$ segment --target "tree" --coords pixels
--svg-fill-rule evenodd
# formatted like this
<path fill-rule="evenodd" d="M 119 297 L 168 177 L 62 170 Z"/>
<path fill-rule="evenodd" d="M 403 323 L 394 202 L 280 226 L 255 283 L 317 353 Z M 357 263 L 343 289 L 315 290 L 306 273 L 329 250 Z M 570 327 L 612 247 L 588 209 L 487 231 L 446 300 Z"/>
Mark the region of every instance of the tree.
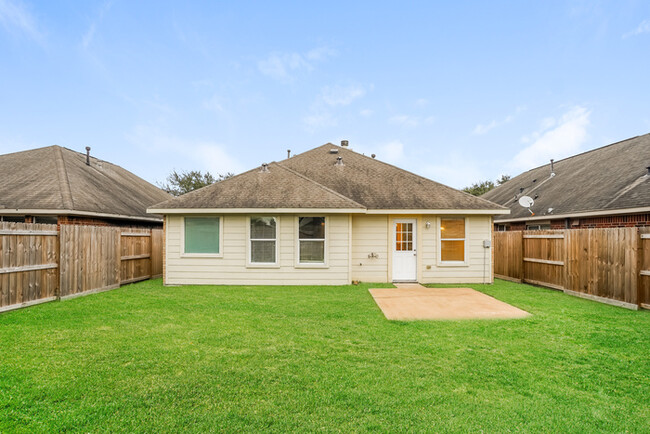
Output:
<path fill-rule="evenodd" d="M 212 184 L 224 180 L 233 176 L 234 174 L 229 172 L 224 175 L 218 173 L 216 177 L 209 172 L 201 173 L 203 172 L 195 170 L 178 172 L 174 169 L 167 178 L 165 183 L 158 183 L 159 187 L 176 197 L 189 192 Z"/>
<path fill-rule="evenodd" d="M 462 191 L 466 192 L 475 196 L 480 196 L 495 188 L 496 186 L 500 186 L 512 178 L 508 175 L 501 175 L 501 177 L 494 182 L 490 180 L 475 183 L 468 187 L 465 187 Z"/>
<path fill-rule="evenodd" d="M 493 181 L 488 180 L 484 181 L 472 184 L 472 185 L 463 189 L 463 191 L 476 196 L 480 196 L 485 193 L 486 193 L 496 187 Z"/>

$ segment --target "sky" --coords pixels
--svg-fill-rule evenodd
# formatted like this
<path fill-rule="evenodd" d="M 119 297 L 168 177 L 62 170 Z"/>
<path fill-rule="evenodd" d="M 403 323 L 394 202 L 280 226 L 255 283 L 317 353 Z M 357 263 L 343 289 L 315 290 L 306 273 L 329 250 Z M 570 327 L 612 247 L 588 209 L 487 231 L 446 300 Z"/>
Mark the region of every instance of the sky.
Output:
<path fill-rule="evenodd" d="M 93 156 L 119 165 L 153 183 L 164 181 L 172 170 L 208 170 L 214 174 L 245 171 L 261 164 L 286 158 L 288 149 L 297 154 L 328 142 L 350 141 L 350 148 L 456 188 L 505 174 L 513 176 L 549 161 L 650 132 L 650 1 L 459 1 L 331 2 L 101 1 L 52 1 L 0 0 L 0 154 L 57 144 L 81 152 L 89 145 Z"/>

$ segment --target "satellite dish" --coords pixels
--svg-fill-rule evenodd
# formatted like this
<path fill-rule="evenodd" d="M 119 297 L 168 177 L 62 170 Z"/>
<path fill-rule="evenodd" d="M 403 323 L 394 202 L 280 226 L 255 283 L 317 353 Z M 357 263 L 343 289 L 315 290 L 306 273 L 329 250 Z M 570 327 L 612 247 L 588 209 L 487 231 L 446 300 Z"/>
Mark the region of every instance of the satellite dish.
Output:
<path fill-rule="evenodd" d="M 522 207 L 526 208 L 530 208 L 534 203 L 534 201 L 531 197 L 527 196 L 523 196 L 519 199 L 519 203 Z"/>

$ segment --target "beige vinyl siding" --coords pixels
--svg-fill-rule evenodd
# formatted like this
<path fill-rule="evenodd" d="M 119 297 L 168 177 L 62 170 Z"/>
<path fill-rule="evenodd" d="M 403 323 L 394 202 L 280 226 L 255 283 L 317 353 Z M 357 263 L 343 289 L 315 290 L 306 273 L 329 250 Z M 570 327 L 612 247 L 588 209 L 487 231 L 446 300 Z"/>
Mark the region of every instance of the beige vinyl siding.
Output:
<path fill-rule="evenodd" d="M 352 280 L 368 282 L 387 282 L 389 278 L 388 273 L 388 256 L 391 251 L 389 246 L 390 242 L 388 232 L 388 215 L 352 215 L 352 261 L 351 268 Z M 371 253 L 377 254 L 379 258 L 368 258 Z"/>
<path fill-rule="evenodd" d="M 166 285 L 191 284 L 275 285 L 341 285 L 350 283 L 349 268 L 349 215 L 328 215 L 326 225 L 326 267 L 297 265 L 297 215 L 279 215 L 277 232 L 278 254 L 278 266 L 263 266 L 247 265 L 247 259 L 249 244 L 247 227 L 248 219 L 246 215 L 232 215 L 220 216 L 223 220 L 223 244 L 220 249 L 224 257 L 182 257 L 182 241 L 183 216 L 167 215 Z"/>
<path fill-rule="evenodd" d="M 424 283 L 482 283 L 484 279 L 484 263 L 485 265 L 485 282 L 492 283 L 492 257 L 491 250 L 483 247 L 483 240 L 491 240 L 492 231 L 491 216 L 464 216 L 467 220 L 466 231 L 466 265 L 448 266 L 438 263 L 439 249 L 439 218 L 434 216 L 423 216 L 423 222 L 418 225 L 420 232 L 420 247 L 418 251 L 419 263 L 419 282 Z M 428 229 L 424 228 L 424 222 L 430 221 L 432 226 Z M 425 268 L 430 265 L 430 269 Z"/>

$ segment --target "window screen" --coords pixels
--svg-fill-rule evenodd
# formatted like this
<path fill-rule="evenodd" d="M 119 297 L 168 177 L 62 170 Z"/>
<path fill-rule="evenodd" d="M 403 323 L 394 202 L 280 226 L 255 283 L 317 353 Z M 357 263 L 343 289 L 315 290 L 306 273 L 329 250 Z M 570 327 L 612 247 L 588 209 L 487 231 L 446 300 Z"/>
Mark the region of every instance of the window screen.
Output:
<path fill-rule="evenodd" d="M 299 217 L 299 263 L 324 263 L 325 253 L 325 217 Z"/>
<path fill-rule="evenodd" d="M 276 239 L 277 221 L 275 217 L 251 217 L 250 222 L 250 263 L 276 263 Z"/>
<path fill-rule="evenodd" d="M 441 241 L 441 261 L 459 261 L 461 262 L 465 260 L 465 218 L 458 218 L 456 219 L 441 219 L 440 235 Z"/>
<path fill-rule="evenodd" d="M 219 238 L 219 217 L 186 217 L 184 231 L 184 253 L 215 254 L 220 253 Z"/>

